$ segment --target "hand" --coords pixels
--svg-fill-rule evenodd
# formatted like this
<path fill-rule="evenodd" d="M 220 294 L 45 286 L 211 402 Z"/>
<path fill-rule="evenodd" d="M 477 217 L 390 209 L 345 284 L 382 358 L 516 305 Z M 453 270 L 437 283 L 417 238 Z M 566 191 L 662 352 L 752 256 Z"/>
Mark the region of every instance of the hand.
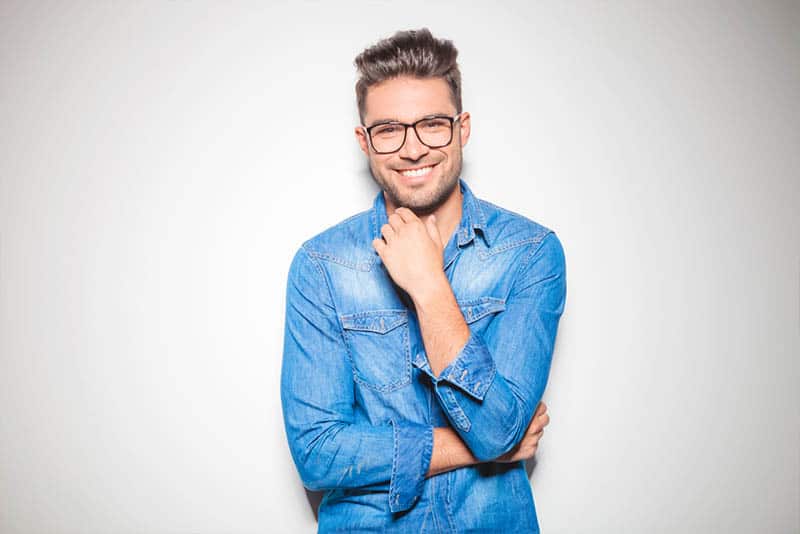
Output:
<path fill-rule="evenodd" d="M 427 291 L 447 279 L 443 275 L 443 244 L 435 222 L 435 216 L 431 215 L 424 222 L 409 209 L 402 206 L 389 216 L 389 223 L 382 226 L 381 231 L 383 239 L 375 239 L 372 243 L 395 283 L 406 291 L 412 298 L 417 294 Z"/>
<path fill-rule="evenodd" d="M 519 444 L 510 451 L 494 460 L 494 461 L 508 463 L 528 459 L 533 457 L 537 449 L 539 440 L 543 436 L 544 427 L 548 424 L 550 419 L 546 412 L 547 408 L 545 404 L 540 402 L 528 426 L 525 434 Z"/>

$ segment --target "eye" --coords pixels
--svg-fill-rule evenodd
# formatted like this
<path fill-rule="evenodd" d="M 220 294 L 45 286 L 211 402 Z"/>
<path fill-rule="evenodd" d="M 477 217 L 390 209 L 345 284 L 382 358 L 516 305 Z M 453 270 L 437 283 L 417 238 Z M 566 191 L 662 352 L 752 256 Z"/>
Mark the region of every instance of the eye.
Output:
<path fill-rule="evenodd" d="M 439 118 L 432 118 L 434 119 L 429 119 L 421 123 L 424 129 L 434 130 L 446 128 L 449 128 L 449 121 Z"/>
<path fill-rule="evenodd" d="M 388 136 L 395 135 L 400 132 L 400 128 L 396 125 L 391 124 L 383 125 L 377 127 L 373 129 L 373 135 Z"/>

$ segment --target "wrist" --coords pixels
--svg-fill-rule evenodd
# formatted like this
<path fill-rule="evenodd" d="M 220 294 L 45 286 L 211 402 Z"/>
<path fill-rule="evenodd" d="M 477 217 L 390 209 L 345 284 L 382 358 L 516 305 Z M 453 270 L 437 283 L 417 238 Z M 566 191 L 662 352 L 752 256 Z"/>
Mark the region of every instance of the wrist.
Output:
<path fill-rule="evenodd" d="M 444 298 L 450 297 L 453 298 L 452 291 L 448 280 L 444 274 L 444 271 L 433 275 L 415 286 L 414 290 L 409 292 L 409 294 L 417 310 L 424 310 L 430 308 L 433 303 L 439 302 Z"/>

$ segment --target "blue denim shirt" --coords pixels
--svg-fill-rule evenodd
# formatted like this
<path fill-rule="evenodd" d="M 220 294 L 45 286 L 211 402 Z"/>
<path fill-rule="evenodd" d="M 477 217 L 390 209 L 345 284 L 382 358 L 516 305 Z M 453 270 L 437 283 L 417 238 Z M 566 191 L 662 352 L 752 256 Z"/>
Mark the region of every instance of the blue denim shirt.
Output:
<path fill-rule="evenodd" d="M 372 209 L 349 218 L 305 242 L 293 259 L 288 277 L 281 396 L 286 431 L 291 453 L 304 485 L 310 490 L 325 490 L 318 513 L 319 532 L 538 532 L 538 521 L 524 462 L 504 463 L 490 461 L 512 449 L 521 439 L 546 386 L 558 324 L 566 297 L 565 258 L 557 234 L 542 225 L 475 197 L 464 181 L 459 180 L 463 196 L 462 221 L 444 249 L 444 269 L 471 333 L 467 343 L 437 379 L 429 366 L 415 311 L 407 294 L 393 283 L 371 243 L 388 220 L 382 191 L 377 194 Z M 426 478 L 433 446 L 433 427 L 452 426 L 481 463 Z"/>

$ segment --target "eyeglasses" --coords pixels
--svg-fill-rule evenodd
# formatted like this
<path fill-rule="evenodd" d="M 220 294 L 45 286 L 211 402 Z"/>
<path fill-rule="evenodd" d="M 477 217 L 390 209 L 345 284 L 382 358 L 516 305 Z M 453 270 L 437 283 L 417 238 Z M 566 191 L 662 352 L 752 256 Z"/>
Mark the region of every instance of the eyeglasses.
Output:
<path fill-rule="evenodd" d="M 362 126 L 367 135 L 374 151 L 378 154 L 387 154 L 399 151 L 405 143 L 407 132 L 409 127 L 413 128 L 419 141 L 430 148 L 440 148 L 451 144 L 453 133 L 453 123 L 460 120 L 461 112 L 452 117 L 441 115 L 437 115 L 423 118 L 411 124 L 396 122 L 386 122 L 373 125 L 369 127 Z"/>

